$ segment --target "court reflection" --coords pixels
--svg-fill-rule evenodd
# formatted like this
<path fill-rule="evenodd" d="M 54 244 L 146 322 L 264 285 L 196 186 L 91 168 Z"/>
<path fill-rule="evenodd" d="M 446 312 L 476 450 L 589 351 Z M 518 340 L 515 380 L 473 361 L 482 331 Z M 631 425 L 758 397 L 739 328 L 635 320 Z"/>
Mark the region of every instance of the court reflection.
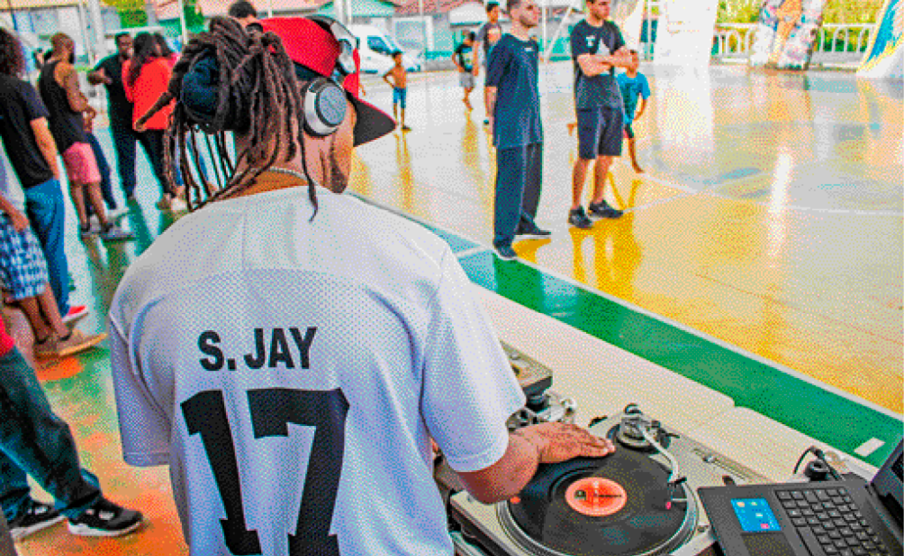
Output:
<path fill-rule="evenodd" d="M 610 220 L 605 219 L 597 221 L 591 230 L 583 230 L 572 227 L 568 228 L 572 243 L 573 257 L 573 277 L 583 284 L 594 284 L 596 288 L 623 299 L 630 299 L 634 298 L 635 278 L 643 256 L 643 251 L 635 236 L 635 222 L 636 212 L 632 210 L 639 189 L 644 182 L 639 179 L 634 179 L 626 197 L 622 196 L 612 181 L 617 204 L 624 209 L 628 209 L 621 218 Z M 589 238 L 592 249 L 593 278 L 588 276 L 585 245 Z"/>

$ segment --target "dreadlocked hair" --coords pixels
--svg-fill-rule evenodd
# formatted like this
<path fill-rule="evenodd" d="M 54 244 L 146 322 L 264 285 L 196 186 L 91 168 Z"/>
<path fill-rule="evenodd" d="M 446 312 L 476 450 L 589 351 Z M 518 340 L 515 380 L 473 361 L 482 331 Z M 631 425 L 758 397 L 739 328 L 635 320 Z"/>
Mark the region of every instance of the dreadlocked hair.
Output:
<path fill-rule="evenodd" d="M 258 177 L 275 163 L 294 158 L 303 146 L 302 128 L 303 102 L 293 63 L 287 54 L 281 40 L 275 33 L 247 30 L 233 18 L 215 17 L 210 24 L 210 30 L 195 36 L 186 46 L 174 68 L 168 89 L 148 112 L 137 121 L 140 125 L 173 100 L 181 98 L 184 77 L 200 62 L 213 58 L 217 66 L 217 102 L 215 115 L 200 122 L 181 101 L 176 104 L 166 133 L 165 146 L 165 174 L 170 186 L 174 184 L 173 159 L 176 154 L 187 191 L 187 202 L 190 210 L 196 210 L 211 202 L 229 195 L 239 194 L 253 185 Z M 216 153 L 214 164 L 217 175 L 222 168 L 225 183 L 222 187 L 212 184 L 202 172 L 199 184 L 191 170 L 191 158 L 199 158 L 197 137 L 199 130 L 214 136 Z M 250 146 L 232 159 L 225 135 L 226 128 L 235 130 L 248 137 Z M 316 212 L 318 207 L 314 180 L 309 177 L 302 152 L 301 158 L 308 184 L 309 198 Z M 281 160 L 279 154 L 284 148 L 286 157 Z"/>

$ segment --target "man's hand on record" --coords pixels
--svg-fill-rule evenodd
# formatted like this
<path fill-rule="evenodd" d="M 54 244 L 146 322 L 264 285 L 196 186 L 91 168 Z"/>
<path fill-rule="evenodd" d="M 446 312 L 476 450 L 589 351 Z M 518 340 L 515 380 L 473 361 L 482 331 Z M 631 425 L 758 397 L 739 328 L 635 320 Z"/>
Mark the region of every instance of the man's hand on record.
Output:
<path fill-rule="evenodd" d="M 577 457 L 603 457 L 615 452 L 615 447 L 610 440 L 593 435 L 585 429 L 572 424 L 554 423 L 545 423 L 516 430 L 512 434 L 520 436 L 538 449 L 539 463 L 557 463 L 567 461 Z"/>

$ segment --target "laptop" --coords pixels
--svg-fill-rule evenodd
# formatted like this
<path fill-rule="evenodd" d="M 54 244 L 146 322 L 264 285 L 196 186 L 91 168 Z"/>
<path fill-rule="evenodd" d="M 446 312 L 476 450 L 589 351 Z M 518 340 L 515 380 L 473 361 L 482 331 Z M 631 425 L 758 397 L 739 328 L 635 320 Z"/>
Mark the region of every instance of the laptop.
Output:
<path fill-rule="evenodd" d="M 726 556 L 902 556 L 902 492 L 904 488 L 904 463 L 902 459 L 902 440 L 869 483 L 855 476 L 847 480 L 818 482 L 708 487 L 698 488 L 699 495 L 720 546 Z"/>

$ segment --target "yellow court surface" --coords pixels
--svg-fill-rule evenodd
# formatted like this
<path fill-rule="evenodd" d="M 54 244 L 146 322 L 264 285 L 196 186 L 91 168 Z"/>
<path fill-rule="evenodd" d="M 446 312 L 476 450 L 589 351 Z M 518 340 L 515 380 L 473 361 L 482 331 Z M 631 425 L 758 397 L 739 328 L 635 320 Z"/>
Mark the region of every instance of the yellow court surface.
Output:
<path fill-rule="evenodd" d="M 608 199 L 629 212 L 620 220 L 600 221 L 589 231 L 570 229 L 566 222 L 571 195 L 571 166 L 577 154 L 576 138 L 568 135 L 566 124 L 574 119 L 570 61 L 550 64 L 541 79 L 545 132 L 544 183 L 538 222 L 553 231 L 551 242 L 525 241 L 515 245 L 520 256 L 558 275 L 566 277 L 895 412 L 902 412 L 902 207 L 903 200 L 902 83 L 860 80 L 846 73 L 780 74 L 729 66 L 694 69 L 643 67 L 654 91 L 647 111 L 635 125 L 642 174 L 635 173 L 626 159 L 615 162 Z M 495 162 L 483 124 L 483 107 L 465 112 L 453 74 L 428 74 L 412 79 L 408 101 L 409 123 L 414 129 L 359 149 L 353 188 L 365 197 L 488 246 L 491 242 Z M 389 107 L 389 93 L 374 86 L 370 101 Z"/>

